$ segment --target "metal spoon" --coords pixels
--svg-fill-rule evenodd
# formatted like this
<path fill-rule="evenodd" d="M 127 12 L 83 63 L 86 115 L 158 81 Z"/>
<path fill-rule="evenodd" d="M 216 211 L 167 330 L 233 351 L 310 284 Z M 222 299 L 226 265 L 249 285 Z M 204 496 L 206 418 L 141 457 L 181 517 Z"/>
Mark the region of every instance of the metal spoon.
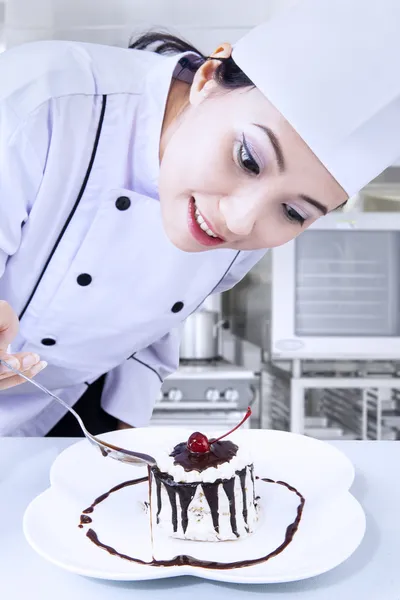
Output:
<path fill-rule="evenodd" d="M 115 446 L 107 442 L 101 440 L 88 432 L 79 414 L 63 400 L 51 392 L 43 386 L 34 380 L 28 377 L 18 370 L 13 367 L 3 359 L 0 359 L 0 363 L 5 366 L 13 372 L 32 384 L 58 402 L 65 408 L 74 415 L 80 426 L 82 431 L 89 442 L 99 449 L 103 456 L 112 458 L 119 461 L 142 466 L 144 463 L 150 466 L 156 466 L 156 460 L 151 456 L 146 454 L 135 452 Z"/>

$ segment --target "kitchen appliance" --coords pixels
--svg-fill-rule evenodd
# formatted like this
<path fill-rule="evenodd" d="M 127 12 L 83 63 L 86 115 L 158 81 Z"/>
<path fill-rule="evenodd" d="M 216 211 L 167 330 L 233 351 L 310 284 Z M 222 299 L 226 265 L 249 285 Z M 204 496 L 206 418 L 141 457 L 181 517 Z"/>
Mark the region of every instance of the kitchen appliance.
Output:
<path fill-rule="evenodd" d="M 258 408 L 260 379 L 259 374 L 251 370 L 233 364 L 222 358 L 212 360 L 182 361 L 179 369 L 165 380 L 154 410 L 150 426 L 181 426 L 199 430 L 204 429 L 209 431 L 234 427 L 244 416 L 249 405 L 253 408 L 253 414 L 243 427 L 254 427 L 258 425 Z"/>
<path fill-rule="evenodd" d="M 336 372 L 310 371 L 301 377 L 293 378 L 289 372 L 272 364 L 265 365 L 262 374 L 264 383 L 262 391 L 263 414 L 269 417 L 262 425 L 275 429 L 287 430 L 321 439 L 362 440 L 400 440 L 400 380 L 398 366 L 391 363 L 374 363 L 374 369 L 363 375 L 350 372 L 342 372 L 338 364 Z"/>
<path fill-rule="evenodd" d="M 271 353 L 272 357 L 323 359 L 327 358 L 392 359 L 400 357 L 400 213 L 354 213 L 348 215 L 332 214 L 316 222 L 314 226 L 290 243 L 273 250 L 272 258 Z"/>
<path fill-rule="evenodd" d="M 267 351 L 271 360 L 324 359 L 388 360 L 400 358 L 400 213 L 371 213 L 354 212 L 346 214 L 332 213 L 321 219 L 293 241 L 272 250 L 236 291 L 231 292 L 229 311 L 233 333 L 261 346 Z"/>
<path fill-rule="evenodd" d="M 182 333 L 180 349 L 180 358 L 184 360 L 212 360 L 217 358 L 220 353 L 220 339 L 219 332 L 222 327 L 226 328 L 228 324 L 226 320 L 220 318 L 220 314 L 215 310 L 211 310 L 201 309 L 188 317 L 185 322 Z"/>

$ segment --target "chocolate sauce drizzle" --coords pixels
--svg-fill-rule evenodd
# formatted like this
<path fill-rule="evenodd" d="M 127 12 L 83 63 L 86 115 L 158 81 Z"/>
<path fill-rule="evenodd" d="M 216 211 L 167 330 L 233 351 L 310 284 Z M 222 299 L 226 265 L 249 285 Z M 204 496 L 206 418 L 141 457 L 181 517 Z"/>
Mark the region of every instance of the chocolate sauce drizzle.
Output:
<path fill-rule="evenodd" d="M 214 561 L 206 561 L 197 559 L 188 555 L 179 555 L 169 560 L 158 560 L 154 559 L 149 562 L 120 553 L 112 547 L 100 541 L 95 531 L 91 528 L 87 531 L 86 535 L 90 541 L 110 554 L 137 564 L 158 567 L 187 566 L 191 566 L 219 570 L 227 570 L 235 568 L 241 568 L 256 565 L 267 561 L 283 552 L 292 541 L 300 523 L 305 503 L 305 498 L 297 489 L 285 482 L 281 481 L 275 481 L 271 479 L 255 477 L 267 483 L 281 485 L 297 495 L 300 500 L 297 510 L 297 514 L 295 520 L 286 528 L 285 537 L 281 545 L 267 555 L 254 559 L 250 559 L 227 563 L 221 563 Z M 140 479 L 128 481 L 115 487 L 95 500 L 91 506 L 82 513 L 93 512 L 96 505 L 108 498 L 110 494 L 115 492 L 123 488 L 148 481 L 149 477 L 144 477 Z"/>
<path fill-rule="evenodd" d="M 80 518 L 80 521 L 79 528 L 83 528 L 83 526 L 91 523 L 92 522 L 92 518 L 84 514 L 82 514 Z"/>
<path fill-rule="evenodd" d="M 201 472 L 210 467 L 216 467 L 231 460 L 237 453 L 239 447 L 230 441 L 218 441 L 214 443 L 212 439 L 210 439 L 210 452 L 197 453 L 193 452 L 188 449 L 187 442 L 182 442 L 176 445 L 170 455 L 175 458 L 174 464 L 182 466 L 187 473 L 194 470 Z"/>
<path fill-rule="evenodd" d="M 92 522 L 92 518 L 86 515 L 93 513 L 96 506 L 108 498 L 110 494 L 114 493 L 127 486 L 142 483 L 149 480 L 147 476 L 136 480 L 125 482 L 114 487 L 107 492 L 98 497 L 89 507 L 82 511 L 82 515 L 81 513 L 79 528 L 83 528 L 83 525 L 88 524 Z"/>

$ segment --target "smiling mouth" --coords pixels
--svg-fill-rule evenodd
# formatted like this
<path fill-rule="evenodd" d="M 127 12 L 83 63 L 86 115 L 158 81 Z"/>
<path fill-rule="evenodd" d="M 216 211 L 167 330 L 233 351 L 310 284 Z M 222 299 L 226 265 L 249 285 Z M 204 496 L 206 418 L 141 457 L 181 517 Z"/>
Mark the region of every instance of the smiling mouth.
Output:
<path fill-rule="evenodd" d="M 226 241 L 218 235 L 213 229 L 211 225 L 201 213 L 196 205 L 195 197 L 191 197 L 189 204 L 188 223 L 190 232 L 196 240 L 199 243 L 204 246 L 215 246 L 220 245 Z"/>
<path fill-rule="evenodd" d="M 194 209 L 195 219 L 198 224 L 203 231 L 210 237 L 213 238 L 217 238 L 221 239 L 208 225 L 197 207 L 195 200 L 194 201 Z"/>

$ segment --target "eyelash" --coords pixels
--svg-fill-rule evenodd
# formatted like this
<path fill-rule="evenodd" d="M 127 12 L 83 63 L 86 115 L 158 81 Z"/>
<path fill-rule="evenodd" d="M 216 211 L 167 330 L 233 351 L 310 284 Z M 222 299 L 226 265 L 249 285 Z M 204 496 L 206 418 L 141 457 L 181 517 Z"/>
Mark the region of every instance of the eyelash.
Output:
<path fill-rule="evenodd" d="M 288 221 L 298 224 L 301 226 L 305 225 L 304 224 L 306 219 L 299 214 L 294 208 L 286 204 L 283 204 L 283 210 L 284 214 Z"/>
<path fill-rule="evenodd" d="M 246 171 L 255 176 L 259 175 L 260 171 L 260 167 L 255 159 L 251 153 L 247 144 L 245 136 L 243 134 L 242 141 L 237 151 L 237 159 L 240 166 Z M 249 162 L 250 164 L 245 165 Z"/>

